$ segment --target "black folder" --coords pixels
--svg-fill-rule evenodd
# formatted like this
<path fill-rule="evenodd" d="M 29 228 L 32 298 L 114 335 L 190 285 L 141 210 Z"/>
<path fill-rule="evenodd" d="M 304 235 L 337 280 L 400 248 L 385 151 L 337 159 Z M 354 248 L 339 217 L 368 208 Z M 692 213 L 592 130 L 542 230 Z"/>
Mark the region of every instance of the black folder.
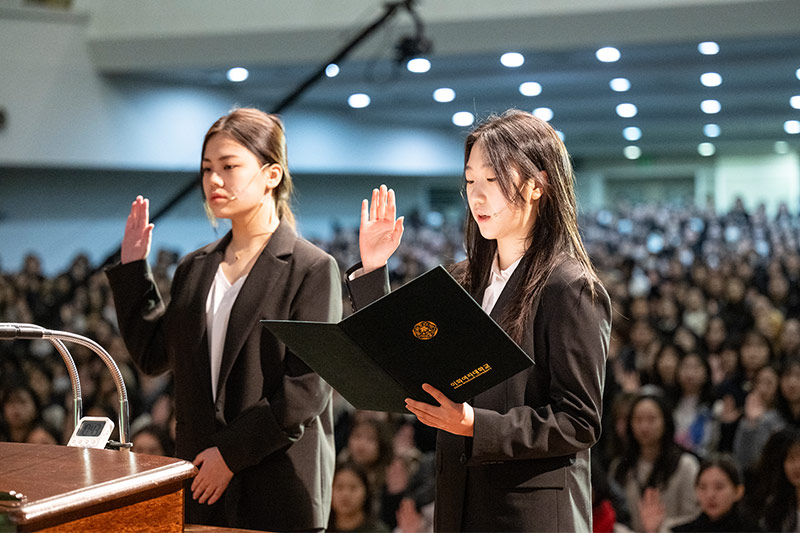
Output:
<path fill-rule="evenodd" d="M 464 402 L 532 365 L 533 361 L 494 321 L 443 267 L 438 266 L 370 304 L 338 323 L 262 320 L 263 325 L 335 389 L 357 409 L 407 413 L 405 397 L 430 403 L 437 404 L 421 387 L 423 383 L 430 383 L 454 402 Z"/>

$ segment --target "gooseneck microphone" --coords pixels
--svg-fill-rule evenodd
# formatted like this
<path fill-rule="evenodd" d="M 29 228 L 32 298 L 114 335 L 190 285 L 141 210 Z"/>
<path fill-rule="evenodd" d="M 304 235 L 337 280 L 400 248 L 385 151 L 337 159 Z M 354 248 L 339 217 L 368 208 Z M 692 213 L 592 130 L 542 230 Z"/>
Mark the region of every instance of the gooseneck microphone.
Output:
<path fill-rule="evenodd" d="M 129 422 L 128 397 L 126 388 L 119 368 L 106 350 L 93 340 L 71 332 L 50 330 L 34 324 L 14 323 L 0 323 L 0 340 L 29 339 L 47 339 L 53 344 L 64 360 L 70 372 L 70 376 L 73 386 L 73 393 L 75 404 L 76 425 L 80 418 L 81 410 L 80 387 L 77 370 L 74 361 L 62 341 L 70 341 L 88 348 L 97 354 L 103 361 L 112 375 L 117 391 L 120 403 L 119 422 L 120 441 L 123 445 L 128 444 Z"/>

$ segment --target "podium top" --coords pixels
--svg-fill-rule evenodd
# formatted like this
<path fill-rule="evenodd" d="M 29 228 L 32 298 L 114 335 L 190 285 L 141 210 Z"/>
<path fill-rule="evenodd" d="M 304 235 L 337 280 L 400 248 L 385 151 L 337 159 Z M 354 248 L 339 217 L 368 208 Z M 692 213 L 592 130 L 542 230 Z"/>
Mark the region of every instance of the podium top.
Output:
<path fill-rule="evenodd" d="M 14 491 L 25 496 L 21 504 L 8 508 L 0 508 L 15 523 L 19 525 L 45 520 L 51 517 L 144 494 L 163 491 L 165 486 L 173 486 L 197 474 L 197 469 L 189 462 L 173 458 L 140 454 L 124 451 L 57 446 L 0 442 L 0 491 Z"/>

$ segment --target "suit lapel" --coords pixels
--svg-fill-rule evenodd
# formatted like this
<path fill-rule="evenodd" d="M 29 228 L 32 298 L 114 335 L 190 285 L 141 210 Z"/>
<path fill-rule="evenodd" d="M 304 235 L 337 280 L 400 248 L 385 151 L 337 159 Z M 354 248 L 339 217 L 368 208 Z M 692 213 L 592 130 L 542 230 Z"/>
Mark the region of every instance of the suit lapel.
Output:
<path fill-rule="evenodd" d="M 216 243 L 209 246 L 207 250 L 195 256 L 193 260 L 193 270 L 194 274 L 189 281 L 189 287 L 193 287 L 188 307 L 193 315 L 191 320 L 187 321 L 188 327 L 192 329 L 186 332 L 193 345 L 192 349 L 188 353 L 196 354 L 199 371 L 207 383 L 206 387 L 211 390 L 210 364 L 207 335 L 206 304 L 208 294 L 223 256 L 224 250 L 231 238 L 232 234 L 228 233 Z"/>
<path fill-rule="evenodd" d="M 224 346 L 217 389 L 217 398 L 221 398 L 224 394 L 223 388 L 237 357 L 253 328 L 260 327 L 261 310 L 275 301 L 274 295 L 276 288 L 281 287 L 289 274 L 289 264 L 287 257 L 292 252 L 297 236 L 289 224 L 283 219 L 250 271 L 231 310 Z"/>

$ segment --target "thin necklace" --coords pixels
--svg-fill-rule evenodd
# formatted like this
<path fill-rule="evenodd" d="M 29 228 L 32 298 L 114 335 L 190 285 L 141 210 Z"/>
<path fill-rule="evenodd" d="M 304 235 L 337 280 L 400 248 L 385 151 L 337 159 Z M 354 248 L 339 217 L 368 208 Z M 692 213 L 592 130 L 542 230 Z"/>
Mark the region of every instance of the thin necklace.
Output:
<path fill-rule="evenodd" d="M 245 251 L 248 252 L 256 248 L 254 247 L 248 247 L 237 252 L 235 251 L 233 252 L 234 258 L 234 263 L 243 257 Z M 275 232 L 273 231 L 270 232 L 267 232 L 265 237 L 263 241 L 259 243 L 258 248 L 262 248 L 270 236 Z"/>

